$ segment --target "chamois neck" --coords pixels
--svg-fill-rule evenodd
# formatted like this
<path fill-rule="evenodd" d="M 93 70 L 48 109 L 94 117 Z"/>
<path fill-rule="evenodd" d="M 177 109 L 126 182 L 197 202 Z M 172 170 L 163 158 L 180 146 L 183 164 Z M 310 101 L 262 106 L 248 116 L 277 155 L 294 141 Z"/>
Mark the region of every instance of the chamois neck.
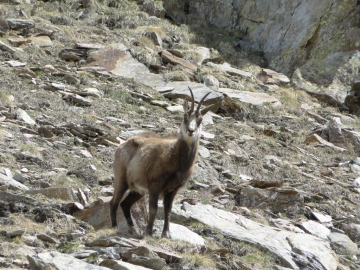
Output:
<path fill-rule="evenodd" d="M 194 140 L 186 140 L 180 133 L 179 136 L 176 142 L 175 147 L 179 157 L 178 162 L 180 162 L 180 166 L 184 169 L 186 168 L 190 168 L 193 164 L 196 158 L 197 154 L 198 146 L 199 142 L 199 138 L 191 138 Z"/>

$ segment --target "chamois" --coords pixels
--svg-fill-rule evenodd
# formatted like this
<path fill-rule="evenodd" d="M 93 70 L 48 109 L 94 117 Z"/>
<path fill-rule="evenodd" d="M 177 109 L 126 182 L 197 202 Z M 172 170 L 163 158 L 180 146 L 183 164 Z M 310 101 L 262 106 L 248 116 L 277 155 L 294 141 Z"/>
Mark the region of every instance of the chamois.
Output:
<path fill-rule="evenodd" d="M 205 99 L 210 93 L 206 94 L 199 103 L 196 110 L 194 112 L 194 94 L 189 86 L 192 100 L 190 109 L 187 99 L 184 102 L 184 118 L 181 124 L 177 135 L 159 136 L 155 133 L 147 133 L 136 135 L 130 138 L 117 149 L 113 163 L 114 177 L 114 195 L 110 202 L 110 215 L 113 228 L 117 226 L 116 214 L 119 204 L 120 204 L 131 233 L 140 234 L 133 221 L 130 210 L 133 204 L 145 195 L 145 193 L 149 193 L 149 220 L 145 231 L 145 235 L 152 235 L 153 226 L 158 206 L 158 200 L 160 196 L 163 197 L 164 211 L 165 216 L 164 225 L 161 237 L 170 238 L 169 227 L 169 223 L 172 205 L 174 198 L 179 188 L 183 186 L 192 173 L 194 164 L 197 156 L 199 141 L 201 130 L 202 117 L 214 106 L 212 105 L 200 109 L 201 105 Z M 129 194 L 119 203 L 127 190 L 130 190 Z"/>

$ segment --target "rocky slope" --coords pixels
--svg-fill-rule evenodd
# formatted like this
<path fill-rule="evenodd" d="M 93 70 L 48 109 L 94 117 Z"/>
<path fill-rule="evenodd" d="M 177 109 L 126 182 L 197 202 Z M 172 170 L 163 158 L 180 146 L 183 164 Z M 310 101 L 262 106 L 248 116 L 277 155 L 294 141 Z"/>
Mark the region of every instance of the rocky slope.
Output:
<path fill-rule="evenodd" d="M 266 68 L 262 55 L 245 55 L 230 43 L 214 48 L 209 47 L 221 30 L 206 28 L 202 31 L 194 31 L 193 25 L 177 24 L 170 10 L 164 10 L 162 1 L 80 1 L 38 2 L 14 0 L 0 6 L 0 182 L 0 267 L 36 269 L 187 269 L 359 269 L 360 220 L 359 216 L 360 190 L 360 137 L 358 117 L 337 109 L 303 91 L 299 84 L 304 82 Z M 159 239 L 162 222 L 162 205 L 159 205 L 155 236 L 136 240 L 129 235 L 120 210 L 118 229 L 110 229 L 109 204 L 113 190 L 111 165 L 116 147 L 132 135 L 149 130 L 162 134 L 175 133 L 182 119 L 182 100 L 189 97 L 188 86 L 192 87 L 197 102 L 207 92 L 211 92 L 204 104 L 215 104 L 214 111 L 205 118 L 198 158 L 194 174 L 188 183 L 175 198 L 170 229 L 172 239 Z M 141 230 L 147 223 L 147 208 L 145 199 L 134 206 L 133 214 Z M 340 69 L 342 76 L 352 75 L 351 69 Z M 351 88 L 356 92 L 359 87 L 356 81 Z"/>

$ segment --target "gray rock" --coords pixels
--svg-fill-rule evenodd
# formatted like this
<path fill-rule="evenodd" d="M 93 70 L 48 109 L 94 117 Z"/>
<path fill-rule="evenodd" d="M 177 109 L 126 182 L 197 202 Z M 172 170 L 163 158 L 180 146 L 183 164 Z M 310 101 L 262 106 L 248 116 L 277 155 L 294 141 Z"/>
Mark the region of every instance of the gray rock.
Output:
<path fill-rule="evenodd" d="M 343 223 L 342 228 L 352 241 L 353 241 L 358 244 L 360 244 L 360 224 L 351 223 L 349 224 L 344 224 Z"/>
<path fill-rule="evenodd" d="M 233 239 L 247 242 L 259 247 L 267 250 L 279 257 L 282 261 L 284 266 L 297 270 L 301 269 L 294 260 L 293 254 L 298 254 L 309 259 L 310 264 L 307 266 L 311 269 L 319 269 L 336 270 L 339 263 L 337 257 L 331 249 L 328 242 L 308 234 L 300 234 L 263 225 L 250 220 L 242 216 L 215 208 L 209 205 L 196 204 L 192 205 L 185 203 L 182 205 L 174 204 L 172 212 L 172 220 L 181 223 L 195 221 L 201 222 L 209 226 L 214 227 L 220 230 L 222 234 Z"/>
<path fill-rule="evenodd" d="M 43 189 L 38 189 L 28 190 L 27 193 L 30 194 L 41 194 L 45 196 L 50 198 L 54 198 L 63 200 L 68 201 L 75 201 L 78 199 L 77 198 L 75 194 L 70 187 L 64 187 L 58 186 L 60 187 L 51 187 Z"/>
<path fill-rule="evenodd" d="M 36 201 L 33 198 L 21 195 L 9 193 L 10 192 L 0 191 L 0 196 L 1 200 L 3 200 L 7 202 L 24 202 L 30 204 L 34 203 Z"/>
<path fill-rule="evenodd" d="M 351 143 L 350 143 L 353 147 L 354 152 L 358 154 L 359 156 L 360 152 L 360 132 L 344 129 L 342 131 L 344 135 Z"/>
<path fill-rule="evenodd" d="M 310 234 L 317 236 L 323 239 L 328 239 L 329 234 L 330 236 L 331 231 L 323 225 L 317 222 L 310 220 L 300 224 L 300 227 Z"/>
<path fill-rule="evenodd" d="M 20 230 L 18 230 L 9 232 L 8 231 L 6 235 L 11 238 L 20 237 L 27 231 L 24 229 Z"/>
<path fill-rule="evenodd" d="M 204 81 L 204 84 L 212 90 L 214 91 L 218 91 L 219 87 L 219 82 L 214 76 L 210 75 L 206 76 L 206 77 Z"/>
<path fill-rule="evenodd" d="M 194 96 L 195 102 L 199 102 L 208 92 L 212 93 L 207 97 L 203 103 L 204 106 L 214 104 L 212 111 L 215 112 L 220 108 L 223 99 L 223 95 L 219 93 L 213 91 L 209 88 L 202 84 L 197 83 L 193 82 L 171 82 L 167 84 L 166 83 L 166 87 L 172 87 L 175 89 L 172 91 L 164 94 L 165 97 L 172 99 L 178 98 L 191 100 L 191 95 L 188 86 L 192 89 Z"/>
<path fill-rule="evenodd" d="M 262 71 L 258 78 L 264 83 L 269 84 L 276 84 L 285 85 L 290 83 L 290 79 L 288 77 L 281 73 L 278 73 L 272 70 L 268 69 L 262 69 Z"/>
<path fill-rule="evenodd" d="M 337 254 L 356 254 L 360 251 L 359 250 L 356 244 L 345 234 L 333 232 L 329 235 L 329 240 L 330 240 L 334 250 L 335 250 Z"/>
<path fill-rule="evenodd" d="M 265 189 L 254 188 L 249 186 L 241 188 L 237 195 L 235 196 L 236 204 L 240 206 L 252 207 L 256 207 L 264 209 L 269 209 L 276 213 L 282 211 L 286 208 L 288 209 L 297 207 L 301 206 L 304 202 L 304 198 L 296 189 L 288 187 L 273 187 Z"/>
<path fill-rule="evenodd" d="M 19 108 L 17 111 L 17 118 L 21 120 L 27 124 L 32 125 L 30 126 L 34 126 L 36 123 L 25 111 Z"/>
<path fill-rule="evenodd" d="M 30 37 L 29 39 L 33 45 L 35 45 L 41 47 L 52 47 L 53 45 L 53 43 L 49 36 L 38 36 L 34 37 Z"/>
<path fill-rule="evenodd" d="M 286 230 L 292 231 L 296 233 L 306 233 L 303 230 L 298 227 L 294 225 L 293 224 L 291 220 L 280 219 L 280 218 L 278 219 L 273 219 L 269 220 L 277 227 Z"/>
<path fill-rule="evenodd" d="M 134 247 L 125 252 L 121 254 L 123 259 L 128 262 L 145 267 L 153 269 L 158 270 L 162 269 L 166 264 L 165 259 L 161 258 L 154 252 L 148 248 L 146 247 Z"/>
<path fill-rule="evenodd" d="M 56 244 L 57 242 L 54 238 L 45 234 L 38 234 L 37 237 L 39 239 L 46 242 Z"/>
<path fill-rule="evenodd" d="M 105 247 L 97 246 L 93 246 L 88 250 L 95 251 L 96 251 L 96 253 L 104 255 L 109 258 L 112 259 L 117 260 L 121 258 L 121 253 L 125 252 L 130 249 L 129 248 L 121 247 Z"/>
<path fill-rule="evenodd" d="M 252 76 L 252 74 L 248 72 L 237 69 L 232 67 L 227 63 L 221 64 L 217 64 L 210 62 L 209 61 L 206 65 L 219 69 L 229 74 L 230 75 L 243 77 L 241 78 L 251 78 Z"/>
<path fill-rule="evenodd" d="M 193 232 L 186 227 L 178 224 L 172 223 L 170 223 L 170 236 L 172 240 L 175 240 L 187 242 L 194 245 L 201 246 L 205 245 L 205 240 L 199 235 Z M 161 231 L 163 227 L 164 222 L 162 220 L 158 220 L 155 222 L 155 226 L 157 229 L 156 233 L 153 235 L 161 237 Z"/>
<path fill-rule="evenodd" d="M 125 77 L 130 78 L 134 78 L 138 82 L 142 83 L 145 85 L 153 87 L 163 87 L 165 84 L 165 80 L 161 74 L 155 74 L 151 73 L 145 65 L 134 59 L 123 44 L 112 44 L 98 50 L 90 53 L 87 60 L 87 67 L 99 66 L 105 68 L 107 72 L 117 76 Z"/>
<path fill-rule="evenodd" d="M 0 42 L 0 50 L 2 50 L 7 51 L 11 53 L 15 53 L 16 51 L 15 49 L 10 46 L 6 44 L 1 41 Z"/>
<path fill-rule="evenodd" d="M 316 219 L 317 220 L 321 223 L 328 223 L 332 221 L 332 217 L 328 215 L 323 214 L 313 211 L 311 213 Z"/>
<path fill-rule="evenodd" d="M 210 156 L 210 151 L 205 147 L 201 145 L 198 148 L 198 152 L 201 157 L 204 158 L 209 158 Z"/>
<path fill-rule="evenodd" d="M 90 256 L 94 256 L 92 257 L 98 256 L 99 253 L 97 251 L 93 250 L 81 250 L 83 251 L 78 251 L 74 253 L 70 254 L 74 257 L 78 259 L 84 259 L 89 257 Z"/>
<path fill-rule="evenodd" d="M 168 51 L 167 50 L 163 50 L 161 53 L 161 58 L 164 63 L 169 63 L 175 65 L 179 65 L 184 67 L 190 70 L 195 71 L 197 70 L 197 66 L 192 63 L 186 59 L 180 58 L 172 54 Z"/>
<path fill-rule="evenodd" d="M 85 269 L 83 270 L 106 270 L 109 268 L 93 265 L 85 262 L 81 260 L 77 259 L 70 255 L 63 254 L 58 252 L 49 252 L 45 253 L 39 253 L 35 256 L 27 256 L 28 262 L 29 260 L 29 265 L 30 269 L 36 270 L 41 269 L 48 269 L 52 268 L 60 270 Z"/>
<path fill-rule="evenodd" d="M 209 59 L 211 55 L 210 53 L 210 49 L 206 47 L 198 47 L 194 50 L 200 57 L 200 58 L 196 64 L 199 66 L 202 65 L 202 64 L 205 59 Z"/>
<path fill-rule="evenodd" d="M 227 95 L 231 98 L 237 99 L 242 102 L 247 103 L 254 105 L 264 105 L 264 103 L 268 103 L 272 105 L 270 106 L 276 107 L 282 104 L 281 103 L 277 98 L 276 98 L 269 95 L 265 93 L 260 93 L 244 91 L 240 91 L 232 89 L 226 88 L 219 88 L 219 92 Z"/>
<path fill-rule="evenodd" d="M 154 31 L 150 31 L 152 32 L 146 32 L 142 35 L 150 39 L 154 42 L 154 44 L 161 47 L 162 45 L 162 40 L 160 34 Z"/>
<path fill-rule="evenodd" d="M 1 173 L 0 174 L 0 183 L 3 185 L 7 186 L 12 189 L 16 190 L 20 190 L 27 191 L 29 190 L 29 188 L 21 183 L 12 178 L 5 175 Z"/>
<path fill-rule="evenodd" d="M 34 27 L 35 25 L 35 24 L 34 20 L 15 19 L 14 19 L 6 19 L 6 21 L 10 29 L 14 30 L 25 29 L 23 28 Z"/>

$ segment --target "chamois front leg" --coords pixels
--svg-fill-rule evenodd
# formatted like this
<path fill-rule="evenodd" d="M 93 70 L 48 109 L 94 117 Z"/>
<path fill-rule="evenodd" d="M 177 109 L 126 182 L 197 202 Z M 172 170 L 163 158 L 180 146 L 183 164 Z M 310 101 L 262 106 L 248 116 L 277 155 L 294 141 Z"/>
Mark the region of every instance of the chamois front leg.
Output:
<path fill-rule="evenodd" d="M 176 194 L 176 191 L 173 191 L 166 194 L 165 194 L 163 202 L 164 208 L 164 224 L 163 231 L 161 237 L 169 238 L 169 239 L 171 238 L 169 230 L 169 226 L 171 214 L 171 211 L 174 198 Z"/>
<path fill-rule="evenodd" d="M 145 235 L 150 235 L 151 237 L 153 230 L 153 226 L 155 219 L 157 213 L 158 203 L 159 194 L 155 193 L 156 194 L 149 194 L 149 218 L 147 227 L 145 231 Z"/>

